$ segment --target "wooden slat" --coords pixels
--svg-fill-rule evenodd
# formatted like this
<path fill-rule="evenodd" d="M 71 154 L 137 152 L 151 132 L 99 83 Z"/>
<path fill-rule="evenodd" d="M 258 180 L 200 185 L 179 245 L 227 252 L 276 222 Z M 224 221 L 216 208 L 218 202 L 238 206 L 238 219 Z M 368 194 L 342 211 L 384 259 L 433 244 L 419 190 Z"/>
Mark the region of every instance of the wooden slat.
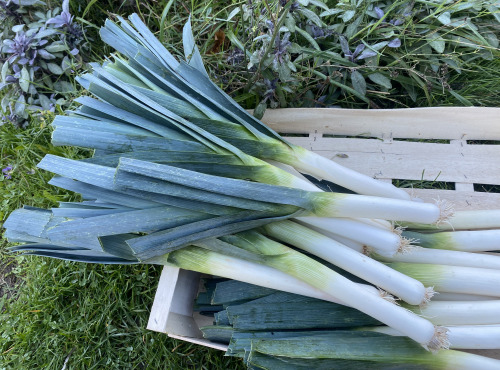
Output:
<path fill-rule="evenodd" d="M 440 107 L 436 108 L 418 108 L 387 110 L 362 110 L 327 108 L 323 109 L 311 108 L 306 108 L 267 110 L 262 120 L 277 132 L 300 133 L 320 132 L 326 134 L 357 136 L 361 135 L 382 138 L 448 139 L 483 140 L 500 140 L 500 108 L 464 107 Z"/>
<path fill-rule="evenodd" d="M 149 318 L 147 329 L 160 332 L 165 332 L 167 317 L 170 310 L 175 288 L 179 273 L 179 269 L 172 267 L 164 267 L 161 274 L 158 286 Z"/>
<path fill-rule="evenodd" d="M 197 338 L 201 336 L 200 328 L 193 317 L 193 310 L 194 302 L 198 289 L 199 278 L 200 274 L 195 272 L 183 270 L 173 267 L 168 266 L 163 269 L 151 311 L 147 327 L 150 330 L 167 333 L 175 333 L 179 335 Z"/>
<path fill-rule="evenodd" d="M 169 333 L 168 335 L 169 337 L 181 340 L 200 345 L 220 350 L 225 352 L 227 350 L 228 346 L 223 344 L 212 342 L 206 339 L 200 338 L 196 338 L 186 337 Z"/>
<path fill-rule="evenodd" d="M 292 137 L 288 140 L 295 144 L 303 146 L 340 164 L 372 177 L 386 179 L 396 179 L 419 180 L 490 184 L 500 184 L 500 145 L 467 145 L 463 147 L 447 144 L 443 144 L 397 141 L 384 142 L 380 140 L 369 139 L 320 138 L 315 141 L 310 141 L 306 138 L 300 137 Z"/>
<path fill-rule="evenodd" d="M 410 194 L 427 202 L 432 202 L 438 199 L 446 200 L 452 203 L 454 211 L 465 210 L 488 209 L 500 209 L 500 193 L 471 192 L 463 191 L 444 190 L 422 189 L 406 189 Z"/>

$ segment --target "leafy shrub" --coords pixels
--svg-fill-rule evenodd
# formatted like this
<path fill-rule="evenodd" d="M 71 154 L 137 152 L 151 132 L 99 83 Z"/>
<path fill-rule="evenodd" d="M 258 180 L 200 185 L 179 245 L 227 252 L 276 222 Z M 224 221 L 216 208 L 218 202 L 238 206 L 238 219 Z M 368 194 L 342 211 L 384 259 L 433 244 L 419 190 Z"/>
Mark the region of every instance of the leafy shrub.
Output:
<path fill-rule="evenodd" d="M 71 76 L 83 65 L 80 51 L 87 49 L 84 41 L 82 27 L 75 22 L 69 11 L 69 0 L 63 0 L 62 10 L 58 8 L 45 10 L 45 3 L 38 0 L 0 0 L 0 20 L 4 25 L 1 37 L 3 41 L 0 51 L 1 82 L 0 87 L 3 97 L 0 104 L 3 115 L 1 123 L 10 122 L 18 126 L 26 126 L 29 112 L 44 110 L 54 111 L 56 105 L 65 106 L 69 105 L 68 95 L 76 91 Z"/>
<path fill-rule="evenodd" d="M 261 115 L 266 106 L 329 106 L 352 100 L 375 107 L 389 107 L 414 105 L 419 96 L 425 96 L 430 105 L 433 93 L 447 92 L 462 105 L 472 104 L 458 94 L 448 82 L 451 76 L 462 73 L 465 68 L 480 59 L 492 60 L 499 57 L 498 27 L 500 22 L 500 13 L 494 0 L 487 1 L 387 0 L 341 0 L 330 5 L 319 0 L 303 0 L 291 1 L 281 0 L 272 4 L 265 2 L 250 2 L 233 10 L 228 17 L 228 36 L 233 44 L 228 59 L 238 52 L 243 57 L 243 49 L 247 58 L 241 58 L 239 66 L 248 68 L 253 74 L 251 85 L 255 95 L 262 96 L 258 109 Z"/>

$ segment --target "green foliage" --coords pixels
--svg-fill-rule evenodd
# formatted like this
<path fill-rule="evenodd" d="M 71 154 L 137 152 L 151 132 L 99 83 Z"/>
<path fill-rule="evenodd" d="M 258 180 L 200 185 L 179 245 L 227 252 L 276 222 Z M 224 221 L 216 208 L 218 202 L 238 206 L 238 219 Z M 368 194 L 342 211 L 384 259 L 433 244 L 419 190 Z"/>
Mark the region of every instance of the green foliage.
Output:
<path fill-rule="evenodd" d="M 301 0 L 294 1 L 250 3 L 234 7 L 227 19 L 228 36 L 233 43 L 227 61 L 252 73 L 246 89 L 260 100 L 259 113 L 263 113 L 263 104 L 273 108 L 292 106 L 328 107 L 338 103 L 342 106 L 384 108 L 430 105 L 436 105 L 435 95 L 450 101 L 457 105 L 480 105 L 480 101 L 463 98 L 451 81 L 461 74 L 467 74 L 469 69 L 482 60 L 495 60 L 500 56 L 498 36 L 499 11 L 494 2 L 460 2 L 358 0 L 331 2 Z M 240 53 L 236 64 L 234 53 Z"/>
<path fill-rule="evenodd" d="M 85 50 L 86 46 L 83 42 L 83 34 L 81 26 L 74 21 L 69 11 L 68 0 L 63 1 L 63 8 L 47 9 L 46 4 L 39 1 L 23 1 L 20 7 L 18 1 L 0 0 L 0 19 L 4 25 L 1 33 L 2 45 L 0 45 L 0 67 L 1 75 L 0 90 L 2 90 L 1 111 L 3 115 L 1 123 L 10 122 L 18 126 L 27 126 L 29 112 L 46 111 L 55 111 L 56 106 L 68 107 L 71 102 L 71 98 L 76 92 L 74 81 L 74 75 L 84 65 L 80 51 Z"/>

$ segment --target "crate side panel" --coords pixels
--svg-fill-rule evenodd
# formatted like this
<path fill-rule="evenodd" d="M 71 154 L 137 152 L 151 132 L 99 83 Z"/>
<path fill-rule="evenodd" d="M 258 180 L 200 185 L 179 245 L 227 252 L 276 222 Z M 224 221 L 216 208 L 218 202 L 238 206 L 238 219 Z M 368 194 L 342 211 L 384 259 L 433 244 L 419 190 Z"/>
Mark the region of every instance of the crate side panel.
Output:
<path fill-rule="evenodd" d="M 186 337 L 169 333 L 168 335 L 169 337 L 181 340 L 211 348 L 217 349 L 223 351 L 227 351 L 228 346 L 223 344 L 212 342 L 206 339 L 202 339 L 196 338 Z"/>
<path fill-rule="evenodd" d="M 500 108 L 468 107 L 436 107 L 434 108 L 415 108 L 388 110 L 361 110 L 330 108 L 321 109 L 313 108 L 303 108 L 267 110 L 262 120 L 277 132 L 290 133 L 308 133 L 321 132 L 325 134 L 356 136 L 362 135 L 383 138 L 457 139 L 476 140 L 500 140 Z"/>
<path fill-rule="evenodd" d="M 147 329 L 160 332 L 165 332 L 169 311 L 170 313 L 174 293 L 177 283 L 180 271 L 179 268 L 169 266 L 165 266 L 162 271 L 151 310 L 147 326 Z"/>
<path fill-rule="evenodd" d="M 195 272 L 180 269 L 175 267 L 165 266 L 162 272 L 149 318 L 147 328 L 151 330 L 165 333 L 170 332 L 185 336 L 198 337 L 202 336 L 198 326 L 193 317 L 193 313 L 194 299 L 198 291 L 200 274 Z"/>
<path fill-rule="evenodd" d="M 201 274 L 197 272 L 184 270 L 181 269 L 179 275 L 176 285 L 174 295 L 176 299 L 172 301 L 170 311 L 182 315 L 192 316 L 195 298 L 196 298 L 199 288 L 199 283 Z"/>
<path fill-rule="evenodd" d="M 500 184 L 500 145 L 458 145 L 418 142 L 394 141 L 384 141 L 375 139 L 329 138 L 320 138 L 314 141 L 310 141 L 306 138 L 289 138 L 295 144 L 303 146 L 342 165 L 375 178 L 456 182 L 465 183 Z"/>
<path fill-rule="evenodd" d="M 422 189 L 404 189 L 414 196 L 419 198 L 427 202 L 433 202 L 438 199 L 450 201 L 453 205 L 454 211 L 487 209 L 500 209 L 500 193 L 469 192 L 446 190 Z"/>

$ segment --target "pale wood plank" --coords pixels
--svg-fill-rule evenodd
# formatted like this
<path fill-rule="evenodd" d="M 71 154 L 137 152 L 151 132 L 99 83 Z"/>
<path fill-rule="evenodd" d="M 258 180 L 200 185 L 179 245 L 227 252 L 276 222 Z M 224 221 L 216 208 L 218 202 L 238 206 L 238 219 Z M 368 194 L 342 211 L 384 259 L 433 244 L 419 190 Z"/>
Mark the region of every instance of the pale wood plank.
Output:
<path fill-rule="evenodd" d="M 184 270 L 169 266 L 165 266 L 162 272 L 148 322 L 147 329 L 166 333 L 169 332 L 191 337 L 201 337 L 201 333 L 198 326 L 193 317 L 193 309 L 195 297 L 198 291 L 198 287 L 200 274 L 195 272 Z"/>
<path fill-rule="evenodd" d="M 476 140 L 500 140 L 500 108 L 468 107 L 438 107 L 434 108 L 417 108 L 386 110 L 360 110 L 328 108 L 329 109 L 304 108 L 267 110 L 262 120 L 277 132 L 296 133 L 308 133 L 316 131 L 326 134 L 357 136 L 362 135 L 383 138 L 455 139 Z"/>
<path fill-rule="evenodd" d="M 460 192 L 474 192 L 474 184 L 468 183 L 461 183 L 455 182 L 455 191 Z"/>
<path fill-rule="evenodd" d="M 165 332 L 166 323 L 167 323 L 168 314 L 170 310 L 177 281 L 180 269 L 173 267 L 165 266 L 162 271 L 149 318 L 147 326 L 147 329 L 160 332 Z"/>
<path fill-rule="evenodd" d="M 469 192 L 465 192 L 449 190 L 419 189 L 404 189 L 413 195 L 427 202 L 432 202 L 437 199 L 442 199 L 450 201 L 452 203 L 455 210 L 497 209 L 500 209 L 500 193 Z"/>
<path fill-rule="evenodd" d="M 181 340 L 211 348 L 217 349 L 226 352 L 228 347 L 227 345 L 212 342 L 206 339 L 194 338 L 186 337 L 169 333 L 168 335 L 169 337 Z"/>
<path fill-rule="evenodd" d="M 296 138 L 289 138 L 292 143 L 306 147 L 338 163 L 375 178 L 456 182 L 467 183 L 500 184 L 500 172 L 498 165 L 500 161 L 500 145 L 467 145 L 462 147 L 457 145 L 399 141 L 385 142 L 375 139 L 329 138 L 322 138 L 312 142 L 306 138 L 298 137 Z"/>

